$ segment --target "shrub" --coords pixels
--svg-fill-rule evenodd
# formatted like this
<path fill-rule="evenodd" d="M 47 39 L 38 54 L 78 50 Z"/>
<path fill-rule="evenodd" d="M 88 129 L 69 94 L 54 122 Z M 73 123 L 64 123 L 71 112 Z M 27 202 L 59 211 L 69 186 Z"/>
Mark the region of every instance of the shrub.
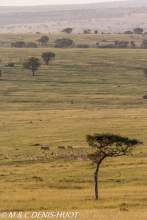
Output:
<path fill-rule="evenodd" d="M 147 40 L 145 38 L 142 42 L 142 46 L 143 48 L 147 48 Z"/>
<path fill-rule="evenodd" d="M 37 44 L 33 42 L 28 42 L 27 45 L 28 48 L 37 48 Z"/>
<path fill-rule="evenodd" d="M 59 48 L 64 48 L 72 46 L 74 44 L 73 40 L 69 39 L 68 39 L 62 38 L 64 39 L 59 39 L 55 40 L 55 44 L 54 47 Z"/>
<path fill-rule="evenodd" d="M 86 44 L 79 44 L 75 46 L 78 48 L 88 48 L 90 47 Z"/>
<path fill-rule="evenodd" d="M 142 97 L 144 98 L 142 99 L 147 99 L 147 95 L 146 95 Z"/>
<path fill-rule="evenodd" d="M 44 45 L 48 43 L 49 39 L 47 36 L 42 36 L 41 38 L 36 41 L 40 42 L 38 43 Z"/>
<path fill-rule="evenodd" d="M 15 63 L 14 62 L 10 62 L 5 66 L 10 67 L 14 67 Z"/>
<path fill-rule="evenodd" d="M 18 41 L 14 43 L 11 43 L 11 47 L 19 48 L 23 48 L 27 47 L 26 43 L 22 41 Z"/>
<path fill-rule="evenodd" d="M 131 31 L 125 31 L 124 34 L 133 34 L 133 32 Z"/>
<path fill-rule="evenodd" d="M 116 47 L 112 44 L 106 44 L 108 45 L 103 45 L 97 47 L 99 48 L 112 48 Z"/>

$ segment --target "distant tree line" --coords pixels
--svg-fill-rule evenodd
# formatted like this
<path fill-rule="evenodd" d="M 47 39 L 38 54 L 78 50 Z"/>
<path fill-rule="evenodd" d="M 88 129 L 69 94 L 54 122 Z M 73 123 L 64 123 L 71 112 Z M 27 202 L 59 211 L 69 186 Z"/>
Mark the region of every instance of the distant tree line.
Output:
<path fill-rule="evenodd" d="M 137 27 L 133 29 L 133 31 L 128 30 L 121 34 L 144 34 L 143 33 L 143 28 Z M 91 29 L 88 28 L 83 30 L 83 34 L 93 34 L 91 33 L 95 34 L 98 34 L 98 30 L 94 30 L 92 33 Z M 66 28 L 61 31 L 61 32 L 69 34 L 71 34 L 73 30 L 72 28 Z M 102 34 L 107 34 L 103 32 L 102 32 Z M 147 34 L 147 32 L 144 33 Z M 106 33 L 109 34 L 111 33 Z M 120 34 L 122 33 L 118 33 Z"/>
<path fill-rule="evenodd" d="M 56 39 L 52 45 L 52 47 L 59 48 L 77 47 L 78 48 L 88 48 L 91 46 L 85 43 L 86 42 L 79 44 L 75 44 L 72 39 L 68 38 L 59 38 L 61 39 Z M 114 41 L 114 44 L 104 44 L 100 45 L 99 41 L 95 43 L 96 46 L 95 47 L 100 48 L 127 48 L 130 44 L 130 47 L 135 48 L 136 46 L 134 41 Z M 22 41 L 11 42 L 11 47 L 20 48 L 37 48 L 38 46 L 38 44 L 34 42 L 26 42 Z M 49 47 L 48 41 L 49 43 L 49 37 L 47 36 L 41 36 L 40 38 L 36 40 L 39 44 L 40 45 L 46 46 Z M 143 32 L 143 28 L 134 28 L 133 31 L 129 31 L 129 30 L 126 31 L 122 34 L 142 34 Z M 72 28 L 66 28 L 62 30 L 62 32 L 67 34 L 71 34 L 73 30 Z M 142 42 L 141 47 L 143 48 L 147 48 L 147 41 L 145 38 Z M 91 30 L 89 29 L 84 29 L 83 32 L 85 34 L 91 34 Z M 94 30 L 93 34 L 98 34 L 98 30 Z M 104 34 L 103 32 L 102 34 Z M 93 46 L 94 48 L 94 44 Z"/>

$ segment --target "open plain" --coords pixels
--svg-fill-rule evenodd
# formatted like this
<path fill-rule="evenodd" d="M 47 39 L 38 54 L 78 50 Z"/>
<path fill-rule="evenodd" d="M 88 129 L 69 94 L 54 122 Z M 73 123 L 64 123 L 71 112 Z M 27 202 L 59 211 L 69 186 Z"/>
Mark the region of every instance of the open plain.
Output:
<path fill-rule="evenodd" d="M 39 37 L 35 34 L 0 34 L 0 68 L 2 72 L 0 79 L 0 201 L 0 212 L 15 212 L 51 211 L 55 212 L 62 211 L 75 211 L 79 212 L 77 220 L 97 220 L 145 220 L 147 216 L 147 171 L 147 151 L 146 147 L 147 139 L 147 100 L 142 98 L 146 94 L 147 83 L 143 71 L 147 64 L 147 50 L 140 48 L 142 40 L 147 38 L 141 35 L 133 35 L 133 39 L 136 43 L 137 48 L 99 48 L 95 47 L 96 42 L 103 44 L 121 40 L 130 41 L 130 35 L 83 35 L 77 35 L 73 34 L 68 37 L 78 44 L 83 42 L 89 44 L 90 48 L 67 48 L 61 49 L 53 47 L 54 41 L 64 35 L 47 35 L 50 39 L 47 47 L 41 46 L 37 48 L 11 48 L 11 43 L 20 40 L 27 42 L 36 41 Z M 137 139 L 145 144 L 136 146 L 131 155 L 122 157 L 106 159 L 100 168 L 99 179 L 99 189 L 100 197 L 98 201 L 94 201 L 94 184 L 93 175 L 96 167 L 87 159 L 87 154 L 93 151 L 86 142 L 86 134 L 102 133 L 109 132 Z M 21 68 L 23 61 L 32 56 L 39 58 L 42 64 L 33 76 L 30 70 Z M 51 51 L 56 54 L 55 59 L 46 66 L 40 55 L 45 51 Z M 8 62 L 15 62 L 14 68 L 6 66 Z M 47 151 L 41 150 L 41 146 L 47 146 L 51 149 Z M 59 150 L 57 146 L 65 146 L 66 150 Z M 71 145 L 73 149 L 66 148 Z"/>

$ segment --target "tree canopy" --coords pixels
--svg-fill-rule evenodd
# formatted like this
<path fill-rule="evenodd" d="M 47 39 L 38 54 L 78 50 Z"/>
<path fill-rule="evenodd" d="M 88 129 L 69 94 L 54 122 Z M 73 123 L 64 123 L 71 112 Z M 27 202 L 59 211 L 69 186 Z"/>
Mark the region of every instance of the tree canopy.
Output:
<path fill-rule="evenodd" d="M 37 44 L 33 42 L 28 42 L 27 45 L 28 48 L 37 48 Z"/>
<path fill-rule="evenodd" d="M 98 30 L 96 30 L 95 29 L 94 34 L 98 34 Z"/>
<path fill-rule="evenodd" d="M 141 28 L 134 28 L 133 30 L 134 34 L 142 34 L 143 33 L 143 29 Z"/>
<path fill-rule="evenodd" d="M 12 41 L 11 46 L 12 47 L 19 48 L 23 48 L 27 47 L 26 43 L 22 41 L 18 41 L 14 43 Z"/>
<path fill-rule="evenodd" d="M 66 28 L 61 31 L 68 34 L 69 34 L 74 30 L 71 28 Z"/>
<path fill-rule="evenodd" d="M 41 38 L 37 40 L 39 43 L 40 44 L 41 43 L 43 45 L 47 44 L 49 40 L 50 39 L 46 36 L 42 36 Z"/>
<path fill-rule="evenodd" d="M 140 45 L 144 48 L 147 48 L 147 39 L 145 39 L 142 41 L 142 45 Z"/>
<path fill-rule="evenodd" d="M 64 38 L 60 39 L 55 40 L 55 44 L 54 47 L 59 48 L 64 48 L 69 47 L 74 44 L 73 40 Z"/>
<path fill-rule="evenodd" d="M 43 52 L 41 57 L 42 57 L 46 64 L 47 66 L 51 60 L 55 57 L 55 53 L 51 52 Z"/>
<path fill-rule="evenodd" d="M 30 69 L 32 72 L 34 77 L 35 74 L 35 70 L 36 71 L 39 69 L 37 68 L 41 66 L 41 63 L 40 63 L 38 58 L 32 57 L 30 58 L 29 58 L 24 62 L 23 63 L 23 68 Z"/>
<path fill-rule="evenodd" d="M 28 42 L 26 43 L 22 41 L 16 41 L 14 44 L 12 41 L 11 46 L 11 47 L 20 48 L 37 48 L 37 44 L 33 42 Z"/>
<path fill-rule="evenodd" d="M 85 34 L 90 34 L 91 32 L 91 30 L 89 29 L 87 29 L 82 32 Z"/>
<path fill-rule="evenodd" d="M 86 135 L 86 140 L 90 147 L 95 145 L 97 150 L 95 152 L 88 155 L 88 158 L 96 164 L 96 170 L 94 174 L 95 186 L 95 198 L 98 199 L 98 182 L 97 182 L 99 167 L 103 160 L 107 157 L 114 157 L 123 156 L 131 153 L 131 152 L 136 144 L 137 146 L 138 140 L 136 139 L 130 139 L 127 137 L 122 137 L 122 136 L 109 133 L 101 133 L 103 134 Z"/>
<path fill-rule="evenodd" d="M 126 31 L 122 34 L 133 34 L 133 32 L 128 30 L 129 31 Z"/>

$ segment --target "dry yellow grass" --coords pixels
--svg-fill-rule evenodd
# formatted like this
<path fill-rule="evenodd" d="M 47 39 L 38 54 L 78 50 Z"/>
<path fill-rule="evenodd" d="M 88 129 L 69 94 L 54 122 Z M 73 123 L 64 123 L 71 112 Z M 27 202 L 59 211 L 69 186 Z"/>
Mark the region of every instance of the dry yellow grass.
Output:
<path fill-rule="evenodd" d="M 104 50 L 90 49 L 86 50 L 74 49 L 54 49 L 57 54 L 56 59 L 48 68 L 44 64 L 33 79 L 30 72 L 22 70 L 21 63 L 19 59 L 21 53 L 23 58 L 32 54 L 38 57 L 44 49 L 39 47 L 37 50 L 31 49 L 21 49 L 3 48 L 1 55 L 2 76 L 0 82 L 2 86 L 0 92 L 1 96 L 0 125 L 1 134 L 0 143 L 0 196 L 1 200 L 0 207 L 0 211 L 60 211 L 79 211 L 78 220 L 93 219 L 107 220 L 124 219 L 130 220 L 134 219 L 145 220 L 146 216 L 147 172 L 146 174 L 147 157 L 146 144 L 147 140 L 146 121 L 146 100 L 141 99 L 145 92 L 145 80 L 142 71 L 142 67 L 145 67 L 145 50 L 120 50 Z M 93 151 L 88 146 L 85 139 L 85 134 L 93 134 L 97 132 L 108 132 L 115 133 L 132 138 L 136 138 L 145 143 L 135 148 L 132 155 L 116 158 L 108 158 L 102 164 L 100 168 L 99 179 L 99 186 L 100 200 L 94 201 L 94 190 L 93 175 L 95 168 L 86 158 L 86 152 Z M 12 69 L 3 66 L 4 62 L 11 61 L 11 59 L 17 60 L 17 65 Z M 73 150 L 58 151 L 57 145 L 73 145 Z M 50 146 L 50 151 L 43 153 L 40 149 L 41 146 Z M 10 43 L 10 35 L 5 39 Z M 123 210 L 124 203 L 127 210 Z M 73 98 L 74 104 L 70 104 Z M 75 36 L 79 39 L 77 40 L 81 40 L 79 36 Z"/>

